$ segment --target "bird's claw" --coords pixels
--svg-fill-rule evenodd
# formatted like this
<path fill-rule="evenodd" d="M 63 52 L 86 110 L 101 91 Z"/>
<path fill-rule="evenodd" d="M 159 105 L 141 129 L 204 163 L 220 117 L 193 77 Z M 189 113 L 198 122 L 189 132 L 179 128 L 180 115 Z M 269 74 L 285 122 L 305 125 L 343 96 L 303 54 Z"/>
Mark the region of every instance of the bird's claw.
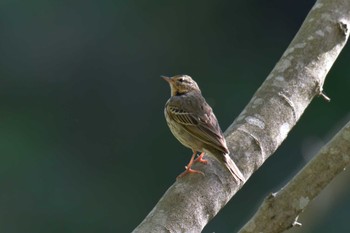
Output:
<path fill-rule="evenodd" d="M 177 178 L 181 178 L 190 173 L 194 173 L 204 175 L 202 176 L 206 175 L 202 172 L 197 170 L 191 169 L 193 168 L 188 168 L 188 166 L 185 166 L 186 170 L 179 175 L 178 174 Z"/>

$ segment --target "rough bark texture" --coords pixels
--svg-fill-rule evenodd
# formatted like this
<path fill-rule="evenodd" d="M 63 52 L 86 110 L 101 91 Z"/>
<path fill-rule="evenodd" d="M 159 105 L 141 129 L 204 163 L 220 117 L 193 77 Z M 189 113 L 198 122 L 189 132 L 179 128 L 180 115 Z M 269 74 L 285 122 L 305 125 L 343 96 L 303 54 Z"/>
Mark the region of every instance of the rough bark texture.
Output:
<path fill-rule="evenodd" d="M 225 135 L 231 155 L 246 178 L 250 177 L 278 147 L 286 137 L 288 133 L 298 120 L 308 105 L 314 97 L 322 93 L 322 88 L 326 75 L 345 44 L 349 34 L 350 0 L 319 0 L 313 7 L 299 31 L 267 79 L 257 91 L 252 99 L 240 115 L 226 131 Z M 216 162 L 207 157 L 209 161 L 208 165 L 204 166 L 200 164 L 194 167 L 205 172 L 206 176 L 190 175 L 178 180 L 171 186 L 144 220 L 133 232 L 200 232 L 207 224 L 241 187 L 244 183 L 236 184 L 229 172 Z"/>
<path fill-rule="evenodd" d="M 348 122 L 343 129 L 338 132 L 329 143 L 325 145 L 313 159 L 282 189 L 277 193 L 272 194 L 267 197 L 257 212 L 247 224 L 239 231 L 240 233 L 263 232 L 275 233 L 282 232 L 296 225 L 300 225 L 297 221 L 298 215 L 304 210 L 311 200 L 317 196 L 332 180 L 350 164 L 350 122 Z"/>

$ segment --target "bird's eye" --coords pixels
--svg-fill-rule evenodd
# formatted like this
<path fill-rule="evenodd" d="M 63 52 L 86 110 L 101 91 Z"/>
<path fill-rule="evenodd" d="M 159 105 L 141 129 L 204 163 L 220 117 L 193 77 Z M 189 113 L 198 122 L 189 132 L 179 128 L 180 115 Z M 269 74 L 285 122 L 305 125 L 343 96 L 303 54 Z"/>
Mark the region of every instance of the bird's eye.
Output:
<path fill-rule="evenodd" d="M 183 83 L 181 82 L 184 82 L 184 80 L 185 79 L 181 78 L 180 77 L 179 82 Z"/>

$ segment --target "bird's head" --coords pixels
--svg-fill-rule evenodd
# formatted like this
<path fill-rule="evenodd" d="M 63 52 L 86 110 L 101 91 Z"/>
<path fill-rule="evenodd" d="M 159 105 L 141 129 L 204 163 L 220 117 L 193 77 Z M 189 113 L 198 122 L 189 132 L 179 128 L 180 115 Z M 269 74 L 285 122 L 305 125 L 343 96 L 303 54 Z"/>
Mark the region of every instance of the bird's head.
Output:
<path fill-rule="evenodd" d="M 177 75 L 172 77 L 160 76 L 169 83 L 171 90 L 171 95 L 174 96 L 185 94 L 189 92 L 194 91 L 200 92 L 200 90 L 197 84 L 190 76 L 186 75 Z"/>

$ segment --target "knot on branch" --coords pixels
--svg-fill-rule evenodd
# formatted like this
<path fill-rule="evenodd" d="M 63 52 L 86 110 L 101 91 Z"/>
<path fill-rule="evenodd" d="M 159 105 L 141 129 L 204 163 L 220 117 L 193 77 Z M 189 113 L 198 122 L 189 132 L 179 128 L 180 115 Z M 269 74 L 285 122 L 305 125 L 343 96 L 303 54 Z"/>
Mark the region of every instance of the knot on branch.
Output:
<path fill-rule="evenodd" d="M 341 31 L 343 35 L 343 37 L 344 35 L 346 39 L 347 38 L 349 33 L 349 27 L 348 23 L 342 20 L 342 22 L 341 20 L 338 24 L 339 28 Z"/>

